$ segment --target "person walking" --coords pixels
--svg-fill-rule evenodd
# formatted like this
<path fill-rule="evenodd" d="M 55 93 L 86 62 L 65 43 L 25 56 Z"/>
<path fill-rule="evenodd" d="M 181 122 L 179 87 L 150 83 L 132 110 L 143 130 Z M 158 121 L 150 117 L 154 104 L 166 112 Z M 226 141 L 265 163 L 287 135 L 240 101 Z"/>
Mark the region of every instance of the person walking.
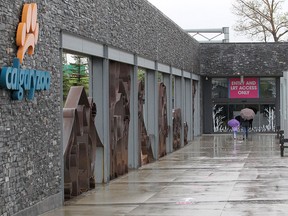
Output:
<path fill-rule="evenodd" d="M 232 128 L 234 141 L 235 140 L 237 139 L 237 133 L 239 129 L 239 124 L 238 126 L 233 126 Z"/>
<path fill-rule="evenodd" d="M 244 120 L 241 125 L 243 129 L 243 141 L 245 137 L 247 140 L 248 138 L 248 132 L 250 124 L 249 120 L 253 119 L 255 116 L 255 111 L 254 113 L 253 109 L 247 108 L 245 108 L 240 111 L 240 115 Z M 252 127 L 252 123 L 251 121 L 251 125 Z"/>
<path fill-rule="evenodd" d="M 237 138 L 237 133 L 239 129 L 240 123 L 237 119 L 233 118 L 235 119 L 232 119 L 228 121 L 228 125 L 232 128 L 233 133 L 233 137 L 235 141 Z"/>
<path fill-rule="evenodd" d="M 248 139 L 248 135 L 249 125 L 249 120 L 245 120 L 241 122 L 243 124 L 241 124 L 243 131 L 243 141 L 245 138 Z"/>

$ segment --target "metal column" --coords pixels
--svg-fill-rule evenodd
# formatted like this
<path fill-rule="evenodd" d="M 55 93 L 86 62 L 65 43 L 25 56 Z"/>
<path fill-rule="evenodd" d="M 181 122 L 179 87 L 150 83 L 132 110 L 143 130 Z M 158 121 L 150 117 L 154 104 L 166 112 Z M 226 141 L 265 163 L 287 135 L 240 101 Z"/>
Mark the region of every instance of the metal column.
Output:
<path fill-rule="evenodd" d="M 182 85 L 182 75 L 181 77 L 177 76 L 175 76 L 174 90 L 175 92 L 174 104 L 175 104 L 174 108 L 180 108 L 181 110 L 181 133 L 180 137 L 181 141 L 181 147 L 185 146 L 184 145 L 184 141 L 183 136 L 184 138 L 183 122 L 183 118 L 184 108 L 183 110 L 184 87 Z"/>
<path fill-rule="evenodd" d="M 128 154 L 128 167 L 131 168 L 137 168 L 140 166 L 139 162 L 140 158 L 139 157 L 140 145 L 138 137 L 139 136 L 138 125 L 138 71 L 137 60 L 137 56 L 135 56 L 134 59 L 134 67 L 131 73 L 131 81 L 130 102 L 130 111 L 131 109 L 130 116 L 129 133 Z"/>
<path fill-rule="evenodd" d="M 185 101 L 184 99 L 185 107 L 185 115 L 183 118 L 183 122 L 185 122 L 186 121 L 188 125 L 188 133 L 187 138 L 188 140 L 192 140 L 193 138 L 193 129 L 194 125 L 192 124 L 193 122 L 193 104 L 194 106 L 192 99 L 192 80 L 187 78 L 183 81 L 185 81 Z"/>
<path fill-rule="evenodd" d="M 151 140 L 154 158 L 158 160 L 158 146 L 159 142 L 158 127 L 158 87 L 157 72 L 153 70 L 148 70 L 146 71 L 145 88 L 146 93 L 145 96 L 145 119 L 147 127 L 147 131 Z"/>
<path fill-rule="evenodd" d="M 184 145 L 184 123 L 186 120 L 186 115 L 185 98 L 185 79 L 183 75 L 183 71 L 182 69 L 181 85 L 181 115 L 182 119 L 181 126 L 181 147 L 185 146 Z"/>
<path fill-rule="evenodd" d="M 169 129 L 166 146 L 166 152 L 169 153 L 173 152 L 173 116 L 172 109 L 173 111 L 172 102 L 173 97 L 172 94 L 172 70 L 170 66 L 170 74 L 163 74 L 163 81 L 166 87 L 167 101 L 167 120 L 169 128 Z"/>
<path fill-rule="evenodd" d="M 95 169 L 98 174 L 96 177 L 96 182 L 98 183 L 105 182 L 109 182 L 110 164 L 110 156 L 109 151 L 110 153 L 109 136 L 109 112 L 106 111 L 109 110 L 109 60 L 106 58 L 102 59 L 98 58 L 93 58 L 93 74 L 92 78 L 93 86 L 93 92 L 92 94 L 93 100 L 97 102 L 96 107 L 97 105 L 96 126 L 97 130 L 99 134 L 99 137 L 103 143 L 104 147 L 104 152 L 97 152 L 96 159 L 96 169 Z M 105 56 L 109 55 L 107 47 L 104 47 Z M 104 155 L 102 162 L 98 160 L 101 154 Z M 103 173 L 103 176 L 99 176 L 99 173 Z"/>

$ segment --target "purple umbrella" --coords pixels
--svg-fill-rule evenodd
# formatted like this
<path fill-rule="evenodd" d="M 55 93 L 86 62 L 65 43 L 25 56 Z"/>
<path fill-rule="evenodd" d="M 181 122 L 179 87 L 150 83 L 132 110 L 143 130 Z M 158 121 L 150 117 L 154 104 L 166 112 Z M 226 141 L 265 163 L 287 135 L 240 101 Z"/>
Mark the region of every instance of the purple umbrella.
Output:
<path fill-rule="evenodd" d="M 235 119 L 232 119 L 228 121 L 228 125 L 231 127 L 236 127 L 240 126 L 240 122 L 239 121 Z"/>

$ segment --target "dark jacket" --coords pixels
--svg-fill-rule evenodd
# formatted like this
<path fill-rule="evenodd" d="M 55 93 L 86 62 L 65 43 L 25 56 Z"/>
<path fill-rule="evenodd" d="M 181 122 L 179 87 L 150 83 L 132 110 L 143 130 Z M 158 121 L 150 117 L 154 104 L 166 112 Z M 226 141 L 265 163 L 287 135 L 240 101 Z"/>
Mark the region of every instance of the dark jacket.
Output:
<path fill-rule="evenodd" d="M 244 127 L 249 127 L 250 123 L 249 124 L 249 120 L 246 120 L 242 121 L 242 122 L 241 126 Z"/>

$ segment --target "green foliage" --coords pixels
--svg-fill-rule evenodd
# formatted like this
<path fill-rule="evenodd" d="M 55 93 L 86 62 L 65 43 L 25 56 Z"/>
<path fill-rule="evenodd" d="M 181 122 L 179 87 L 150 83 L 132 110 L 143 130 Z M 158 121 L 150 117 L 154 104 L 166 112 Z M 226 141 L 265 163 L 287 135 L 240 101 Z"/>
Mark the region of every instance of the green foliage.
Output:
<path fill-rule="evenodd" d="M 76 55 L 72 55 L 73 60 L 74 58 L 74 63 L 67 64 L 67 53 L 66 55 L 63 59 L 63 102 L 65 103 L 68 94 L 71 87 L 72 86 L 84 86 L 85 90 L 88 96 L 89 90 L 89 78 L 88 61 L 86 57 L 84 57 Z"/>
<path fill-rule="evenodd" d="M 138 71 L 138 81 L 145 81 L 145 69 L 139 68 Z"/>
<path fill-rule="evenodd" d="M 145 71 L 146 73 L 145 69 L 139 68 L 138 69 L 138 81 L 143 81 L 145 84 Z M 159 82 L 163 81 L 163 77 L 162 73 L 159 73 L 158 71 L 157 76 L 158 82 Z"/>
<path fill-rule="evenodd" d="M 73 86 L 84 86 L 85 90 L 88 96 L 89 92 L 89 77 L 81 77 L 80 82 L 77 77 L 69 77 L 69 75 L 65 74 L 63 74 L 63 101 L 65 102 L 68 95 L 69 91 L 72 85 Z"/>

